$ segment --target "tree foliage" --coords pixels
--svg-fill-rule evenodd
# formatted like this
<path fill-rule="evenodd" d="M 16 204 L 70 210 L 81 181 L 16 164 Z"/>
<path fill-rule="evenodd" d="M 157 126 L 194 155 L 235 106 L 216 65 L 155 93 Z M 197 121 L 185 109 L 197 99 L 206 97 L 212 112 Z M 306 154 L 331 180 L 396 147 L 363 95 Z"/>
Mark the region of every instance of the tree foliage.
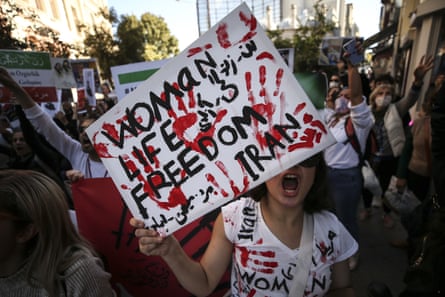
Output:
<path fill-rule="evenodd" d="M 282 38 L 282 30 L 268 31 L 268 35 L 274 43 L 276 48 L 295 48 L 294 67 L 294 72 L 306 72 L 314 70 L 318 68 L 319 48 L 323 38 L 329 33 L 331 33 L 336 28 L 334 23 L 326 18 L 326 11 L 322 4 L 322 0 L 318 0 L 313 7 L 315 12 L 314 19 L 302 25 L 300 21 L 300 26 L 296 29 L 292 39 L 286 39 Z"/>
<path fill-rule="evenodd" d="M 85 54 L 97 59 L 103 78 L 111 80 L 111 66 L 121 65 L 145 61 L 153 61 L 171 57 L 179 52 L 178 41 L 170 32 L 163 18 L 147 13 L 143 14 L 140 20 L 134 15 L 123 15 L 119 18 L 112 7 L 108 13 L 106 9 L 101 9 L 97 14 L 98 20 L 100 17 L 117 29 L 114 36 L 109 27 L 104 24 L 98 23 L 90 27 L 82 25 L 86 37 L 84 42 L 86 50 Z"/>
<path fill-rule="evenodd" d="M 121 64 L 125 64 L 144 61 L 143 55 L 144 53 L 144 37 L 143 30 L 141 24 L 135 15 L 125 15 L 121 17 L 121 21 L 117 28 L 117 35 L 119 47 L 119 59 Z"/>
<path fill-rule="evenodd" d="M 41 23 L 39 16 L 32 11 L 16 4 L 14 0 L 3 0 L 0 9 L 0 49 L 7 49 L 41 51 L 49 52 L 54 57 L 69 57 L 73 50 L 82 55 L 96 58 L 103 78 L 111 81 L 111 67 L 113 66 L 144 61 L 153 61 L 171 57 L 179 53 L 178 41 L 176 37 L 172 36 L 163 18 L 149 13 L 142 14 L 140 21 L 135 15 L 126 16 L 122 15 L 120 21 L 113 7 L 109 10 L 105 8 L 100 9 L 95 15 L 95 21 L 94 25 L 77 24 L 79 29 L 83 31 L 85 37 L 84 42 L 84 47 L 80 48 L 74 44 L 69 44 L 61 41 L 57 32 Z M 15 21 L 18 16 L 29 21 L 31 25 L 27 29 L 26 35 L 18 38 L 16 32 L 23 32 L 23 29 L 16 31 L 17 27 Z M 111 26 L 117 27 L 116 35 L 113 35 Z"/>
<path fill-rule="evenodd" d="M 11 36 L 14 29 L 15 29 L 14 18 L 21 14 L 22 10 L 12 3 L 9 3 L 9 1 L 6 1 L 5 5 L 0 6 L 0 49 L 21 49 L 26 48 L 26 43 L 15 38 Z"/>
<path fill-rule="evenodd" d="M 130 63 L 144 61 L 151 61 L 163 59 L 171 57 L 179 53 L 178 42 L 177 38 L 171 35 L 167 25 L 162 17 L 156 16 L 150 13 L 144 13 L 139 20 L 135 15 L 123 15 L 117 29 L 117 36 L 119 41 L 120 57 L 122 63 Z"/>
<path fill-rule="evenodd" d="M 145 50 L 144 56 L 146 60 L 150 61 L 157 60 L 165 58 L 170 57 L 179 53 L 178 44 L 177 38 L 171 35 L 167 25 L 162 17 L 158 17 L 150 13 L 146 13 L 141 16 L 141 20 L 146 39 L 145 42 L 151 46 Z"/>
<path fill-rule="evenodd" d="M 86 50 L 84 54 L 96 58 L 98 64 L 101 71 L 102 78 L 107 79 L 111 82 L 111 67 L 119 64 L 118 61 L 117 41 L 113 38 L 108 24 L 116 24 L 118 21 L 117 15 L 114 9 L 107 10 L 105 9 L 100 9 L 97 16 L 102 18 L 105 22 L 94 24 L 92 28 L 89 28 L 84 25 L 79 26 L 84 29 L 86 33 L 84 41 L 85 48 Z"/>

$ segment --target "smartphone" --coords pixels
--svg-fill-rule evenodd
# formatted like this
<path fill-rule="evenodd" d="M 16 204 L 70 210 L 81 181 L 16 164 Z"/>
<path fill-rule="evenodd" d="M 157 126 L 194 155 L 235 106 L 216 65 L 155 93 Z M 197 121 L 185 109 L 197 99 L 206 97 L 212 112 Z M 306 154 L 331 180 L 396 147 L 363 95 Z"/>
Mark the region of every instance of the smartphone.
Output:
<path fill-rule="evenodd" d="M 351 54 L 350 55 L 347 59 L 349 60 L 351 64 L 355 66 L 359 64 L 364 61 L 364 57 L 363 53 L 358 53 L 356 49 L 356 40 L 357 39 L 353 38 L 352 39 L 346 42 L 343 46 L 344 51 L 345 51 Z"/>

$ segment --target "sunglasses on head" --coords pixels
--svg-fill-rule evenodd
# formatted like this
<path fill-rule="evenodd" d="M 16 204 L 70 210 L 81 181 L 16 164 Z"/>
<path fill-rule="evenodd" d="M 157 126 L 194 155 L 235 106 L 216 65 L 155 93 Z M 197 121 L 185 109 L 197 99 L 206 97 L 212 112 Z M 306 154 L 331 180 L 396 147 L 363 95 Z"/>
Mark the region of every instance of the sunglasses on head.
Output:
<path fill-rule="evenodd" d="M 316 154 L 299 163 L 298 165 L 307 168 L 314 167 L 318 165 L 321 157 L 320 158 L 320 154 Z"/>

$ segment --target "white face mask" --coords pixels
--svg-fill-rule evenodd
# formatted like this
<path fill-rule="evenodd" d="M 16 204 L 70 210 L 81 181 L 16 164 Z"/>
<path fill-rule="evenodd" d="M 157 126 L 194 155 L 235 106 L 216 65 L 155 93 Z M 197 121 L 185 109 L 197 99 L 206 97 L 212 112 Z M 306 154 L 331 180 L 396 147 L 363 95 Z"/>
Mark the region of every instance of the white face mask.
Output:
<path fill-rule="evenodd" d="M 334 88 L 339 87 L 340 83 L 339 85 L 339 82 L 335 81 L 330 81 L 329 84 L 329 88 Z"/>
<path fill-rule="evenodd" d="M 384 107 L 388 106 L 391 102 L 392 100 L 392 96 L 390 95 L 380 95 L 375 98 L 375 104 L 379 107 Z"/>

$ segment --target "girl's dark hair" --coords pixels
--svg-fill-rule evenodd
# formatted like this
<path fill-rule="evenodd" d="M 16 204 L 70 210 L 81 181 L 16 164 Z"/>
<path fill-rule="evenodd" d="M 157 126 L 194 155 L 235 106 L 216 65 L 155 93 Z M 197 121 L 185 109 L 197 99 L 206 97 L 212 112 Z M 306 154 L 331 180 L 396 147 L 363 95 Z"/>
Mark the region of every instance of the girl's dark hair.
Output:
<path fill-rule="evenodd" d="M 304 211 L 311 214 L 317 212 L 324 210 L 332 210 L 333 206 L 331 201 L 328 197 L 327 182 L 327 175 L 326 164 L 323 157 L 322 153 L 318 153 L 315 157 L 318 157 L 318 164 L 315 166 L 316 170 L 313 184 L 306 197 L 304 201 L 303 207 Z M 256 201 L 260 201 L 267 193 L 267 188 L 264 182 L 247 193 L 246 192 L 246 196 L 250 196 Z"/>

